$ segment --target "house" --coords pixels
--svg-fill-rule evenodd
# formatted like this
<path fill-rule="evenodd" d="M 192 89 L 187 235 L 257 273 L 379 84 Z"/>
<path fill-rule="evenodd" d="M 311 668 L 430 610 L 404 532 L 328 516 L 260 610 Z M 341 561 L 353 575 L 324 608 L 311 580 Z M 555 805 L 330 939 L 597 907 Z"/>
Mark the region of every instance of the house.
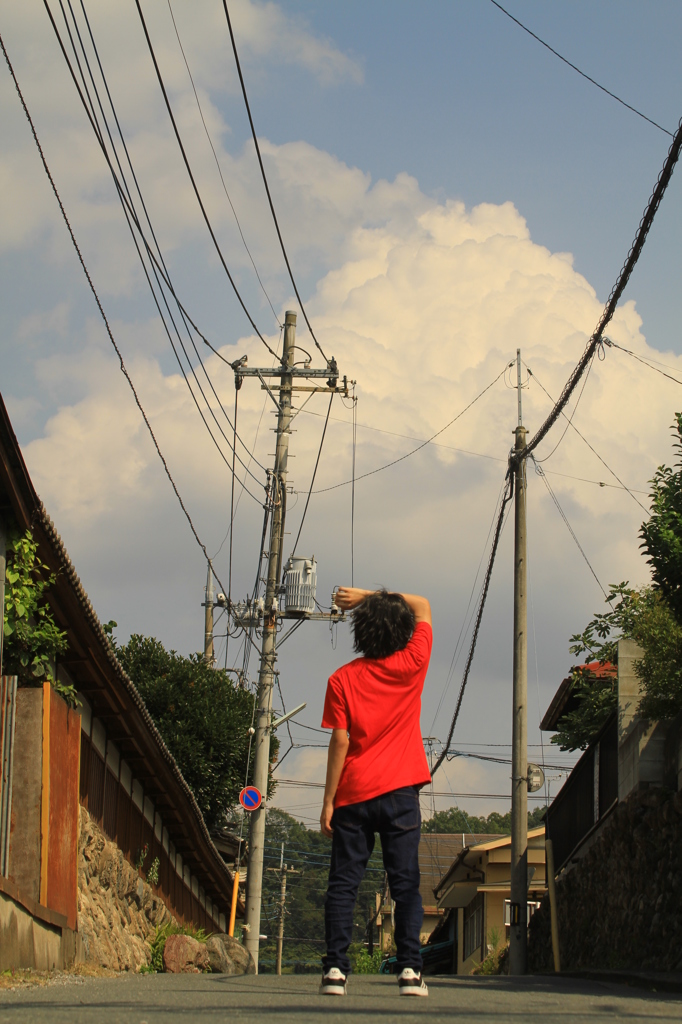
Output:
<path fill-rule="evenodd" d="M 446 910 L 438 907 L 434 894 L 434 888 L 449 868 L 455 858 L 467 847 L 495 837 L 488 834 L 454 833 L 421 833 L 419 852 L 420 874 L 420 891 L 424 908 L 424 916 L 420 935 L 422 944 L 426 945 L 434 932 L 442 923 Z M 376 924 L 378 928 L 378 943 L 383 952 L 388 952 L 392 949 L 394 925 L 390 892 L 387 887 L 383 895 L 377 894 L 377 911 Z"/>
<path fill-rule="evenodd" d="M 680 717 L 670 722 L 647 722 L 638 717 L 637 708 L 641 694 L 641 684 L 636 672 L 636 663 L 644 654 L 632 640 L 622 639 L 618 643 L 617 667 L 595 663 L 584 666 L 595 674 L 617 674 L 617 695 L 616 706 L 598 733 L 592 740 L 548 809 L 546 820 L 547 836 L 552 840 L 556 873 L 564 872 L 583 857 L 597 839 L 619 803 L 627 799 L 630 794 L 651 787 L 664 787 L 676 791 L 682 788 L 682 722 Z M 571 677 L 562 681 L 541 723 L 541 730 L 555 732 L 564 714 L 572 709 Z"/>
<path fill-rule="evenodd" d="M 453 946 L 453 974 L 470 974 L 475 966 L 487 955 L 487 949 L 495 937 L 498 943 L 509 935 L 509 912 L 511 889 L 511 836 L 494 836 L 462 849 L 433 889 L 438 909 L 443 912 L 448 912 L 446 921 Z M 544 825 L 528 831 L 528 917 L 533 915 L 546 891 L 545 862 L 545 834 Z"/>
<path fill-rule="evenodd" d="M 68 964 L 78 955 L 77 864 L 81 807 L 153 891 L 178 922 L 216 932 L 226 932 L 232 898 L 233 874 L 213 842 L 193 795 L 132 682 L 121 667 L 55 527 L 32 484 L 4 404 L 0 396 L 0 520 L 2 581 L 8 530 L 32 530 L 40 558 L 58 575 L 47 595 L 56 623 L 68 636 L 68 650 L 56 661 L 57 680 L 75 687 L 81 705 L 70 710 L 48 682 L 41 687 L 16 689 L 16 677 L 3 677 L 0 692 L 0 739 L 2 743 L 2 790 L 0 804 L 0 971 L 9 967 L 49 968 Z"/>

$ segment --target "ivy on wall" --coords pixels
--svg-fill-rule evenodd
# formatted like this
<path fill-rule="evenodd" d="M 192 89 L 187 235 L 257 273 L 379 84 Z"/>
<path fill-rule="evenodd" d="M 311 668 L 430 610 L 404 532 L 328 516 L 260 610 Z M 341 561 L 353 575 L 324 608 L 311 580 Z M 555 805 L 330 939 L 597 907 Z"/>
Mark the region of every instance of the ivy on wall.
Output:
<path fill-rule="evenodd" d="M 68 649 L 66 633 L 57 627 L 45 593 L 54 584 L 56 576 L 38 556 L 38 545 L 28 529 L 23 535 L 13 538 L 6 554 L 3 657 L 3 672 L 17 676 L 19 686 L 41 686 L 46 679 L 72 707 L 77 703 L 74 686 L 61 684 L 55 677 L 54 668 L 56 657 Z"/>

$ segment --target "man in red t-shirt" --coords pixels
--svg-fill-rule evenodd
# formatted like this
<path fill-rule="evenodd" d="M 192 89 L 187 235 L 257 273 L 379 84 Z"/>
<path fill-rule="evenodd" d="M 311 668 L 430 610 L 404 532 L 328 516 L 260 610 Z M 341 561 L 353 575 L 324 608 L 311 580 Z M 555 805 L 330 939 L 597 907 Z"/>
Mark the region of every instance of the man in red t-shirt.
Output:
<path fill-rule="evenodd" d="M 431 779 L 421 737 L 420 721 L 421 697 L 432 648 L 431 609 L 425 597 L 341 587 L 335 595 L 338 608 L 352 610 L 354 648 L 361 656 L 333 673 L 327 684 L 322 725 L 333 730 L 329 748 L 324 801 L 320 821 L 323 834 L 332 837 L 331 863 L 325 909 L 326 953 L 320 993 L 343 996 L 350 964 L 347 952 L 352 936 L 353 912 L 358 890 L 378 831 L 395 912 L 395 934 L 400 995 L 428 995 L 428 990 L 421 977 L 420 931 L 423 918 L 418 857 L 421 821 L 418 790 Z"/>

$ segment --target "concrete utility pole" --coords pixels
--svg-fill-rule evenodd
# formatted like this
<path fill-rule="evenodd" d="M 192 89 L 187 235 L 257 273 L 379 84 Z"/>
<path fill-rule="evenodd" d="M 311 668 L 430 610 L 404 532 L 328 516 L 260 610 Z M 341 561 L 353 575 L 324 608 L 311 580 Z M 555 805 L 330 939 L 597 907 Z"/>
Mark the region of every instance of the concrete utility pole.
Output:
<path fill-rule="evenodd" d="M 526 458 L 519 460 L 515 474 L 514 612 L 513 687 L 512 752 L 510 942 L 509 966 L 511 975 L 521 975 L 526 973 L 528 876 L 527 871 L 527 602 L 526 588 L 527 568 L 526 541 Z M 518 425 L 516 429 L 515 451 L 522 451 L 526 445 L 526 428 L 522 425 L 521 350 L 517 350 Z"/>
<path fill-rule="evenodd" d="M 215 665 L 213 636 L 214 626 L 213 618 L 214 614 L 214 598 L 212 569 L 209 562 L 207 573 L 207 579 L 205 591 L 205 599 L 204 603 L 205 609 L 204 661 L 211 667 Z"/>
<path fill-rule="evenodd" d="M 255 753 L 253 783 L 265 797 L 267 793 L 272 713 L 272 695 L 276 654 L 278 598 L 281 571 L 285 497 L 287 481 L 287 465 L 292 405 L 292 391 L 293 375 L 288 371 L 293 366 L 296 323 L 296 313 L 287 310 L 285 318 L 275 460 L 273 473 L 272 514 L 258 691 L 258 703 L 254 744 Z M 247 926 L 245 946 L 252 954 L 257 971 L 258 961 L 261 909 L 266 808 L 262 806 L 250 814 L 249 847 L 245 920 Z"/>

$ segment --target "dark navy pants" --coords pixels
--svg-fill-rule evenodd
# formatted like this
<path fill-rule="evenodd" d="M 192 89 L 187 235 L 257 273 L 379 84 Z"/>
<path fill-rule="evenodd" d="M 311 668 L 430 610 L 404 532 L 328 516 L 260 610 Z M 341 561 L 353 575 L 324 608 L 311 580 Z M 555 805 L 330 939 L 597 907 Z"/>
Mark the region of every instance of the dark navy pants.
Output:
<path fill-rule="evenodd" d="M 395 936 L 398 972 L 408 967 L 421 972 L 420 934 L 423 918 L 418 857 L 421 820 L 418 791 L 415 787 L 404 787 L 369 800 L 335 809 L 331 824 L 333 831 L 331 862 L 325 908 L 325 931 L 327 954 L 323 961 L 325 971 L 336 966 L 346 975 L 350 972 L 350 964 L 347 951 L 353 936 L 353 913 L 359 887 L 375 842 L 375 832 L 380 835 L 384 867 L 387 873 L 391 897 L 395 904 Z"/>

